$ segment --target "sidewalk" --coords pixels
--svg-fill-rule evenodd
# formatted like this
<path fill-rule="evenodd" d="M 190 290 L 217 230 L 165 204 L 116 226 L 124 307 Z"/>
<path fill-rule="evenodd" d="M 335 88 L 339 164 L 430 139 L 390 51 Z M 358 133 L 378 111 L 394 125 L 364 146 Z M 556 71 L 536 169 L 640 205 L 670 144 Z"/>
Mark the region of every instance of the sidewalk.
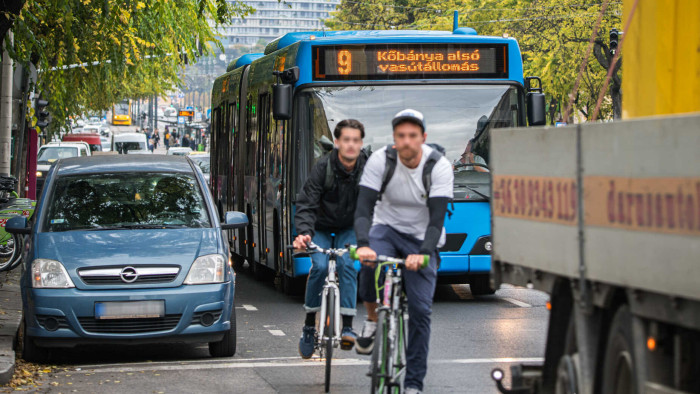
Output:
<path fill-rule="evenodd" d="M 15 366 L 15 355 L 14 346 L 20 322 L 22 318 L 22 304 L 19 284 L 20 272 L 21 268 L 20 267 L 8 273 L 4 272 L 0 273 L 0 385 L 7 384 L 12 378 Z"/>

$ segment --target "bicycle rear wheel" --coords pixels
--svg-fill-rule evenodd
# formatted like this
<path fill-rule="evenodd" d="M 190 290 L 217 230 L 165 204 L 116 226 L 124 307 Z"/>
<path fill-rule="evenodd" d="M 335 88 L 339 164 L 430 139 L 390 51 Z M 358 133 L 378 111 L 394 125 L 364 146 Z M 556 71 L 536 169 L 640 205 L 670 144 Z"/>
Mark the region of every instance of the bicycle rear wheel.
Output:
<path fill-rule="evenodd" d="M 16 253 L 15 260 L 14 260 L 9 268 L 9 270 L 13 270 L 19 266 L 22 260 L 22 251 L 24 248 L 24 236 L 17 234 L 13 234 L 13 235 L 15 239 L 15 245 Z"/>
<path fill-rule="evenodd" d="M 377 324 L 376 328 L 370 368 L 371 380 L 372 380 L 371 393 L 383 393 L 386 389 L 386 384 L 388 352 L 388 320 L 387 322 L 388 315 L 386 310 L 380 310 L 378 313 Z"/>
<path fill-rule="evenodd" d="M 333 340 L 335 333 L 335 293 L 332 291 L 328 291 L 327 306 L 327 322 L 325 335 L 327 336 L 326 345 L 325 387 L 325 392 L 329 392 L 331 379 L 331 368 L 333 349 Z"/>

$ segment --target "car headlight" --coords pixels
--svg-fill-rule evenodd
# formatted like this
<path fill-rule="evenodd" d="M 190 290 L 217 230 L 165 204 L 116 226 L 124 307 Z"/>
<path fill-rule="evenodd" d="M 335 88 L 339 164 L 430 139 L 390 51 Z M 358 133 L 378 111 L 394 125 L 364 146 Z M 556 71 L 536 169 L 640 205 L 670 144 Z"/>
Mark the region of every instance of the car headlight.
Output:
<path fill-rule="evenodd" d="M 40 171 L 37 171 L 36 173 L 36 177 L 41 178 L 43 175 L 44 174 Z"/>
<path fill-rule="evenodd" d="M 199 284 L 222 283 L 224 280 L 225 260 L 222 255 L 215 254 L 211 255 L 201 256 L 194 261 L 185 280 L 184 284 L 192 285 L 193 284 Z"/>
<path fill-rule="evenodd" d="M 32 288 L 71 288 L 75 287 L 63 265 L 58 261 L 46 259 L 35 259 L 32 263 Z"/>

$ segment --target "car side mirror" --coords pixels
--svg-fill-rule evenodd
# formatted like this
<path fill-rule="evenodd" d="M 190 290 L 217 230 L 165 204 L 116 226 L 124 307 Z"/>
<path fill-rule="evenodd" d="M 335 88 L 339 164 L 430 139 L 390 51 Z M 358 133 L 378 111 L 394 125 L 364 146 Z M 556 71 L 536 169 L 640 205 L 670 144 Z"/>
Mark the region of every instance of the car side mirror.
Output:
<path fill-rule="evenodd" d="M 223 222 L 220 227 L 224 230 L 229 230 L 243 228 L 247 226 L 249 222 L 247 215 L 241 212 L 235 211 L 230 211 L 225 214 L 224 224 Z"/>
<path fill-rule="evenodd" d="M 18 234 L 30 234 L 32 228 L 27 226 L 27 221 L 26 217 L 22 216 L 15 216 L 8 219 L 5 225 L 5 231 L 9 233 Z"/>

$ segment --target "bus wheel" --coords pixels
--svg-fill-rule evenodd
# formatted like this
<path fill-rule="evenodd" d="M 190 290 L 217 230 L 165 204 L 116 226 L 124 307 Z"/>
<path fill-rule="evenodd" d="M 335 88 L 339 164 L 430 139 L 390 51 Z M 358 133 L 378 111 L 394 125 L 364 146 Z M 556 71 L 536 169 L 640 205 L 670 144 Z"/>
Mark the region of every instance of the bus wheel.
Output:
<path fill-rule="evenodd" d="M 258 281 L 262 281 L 266 279 L 267 269 L 263 265 L 252 260 L 250 261 L 249 262 L 250 268 L 254 278 Z"/>
<path fill-rule="evenodd" d="M 231 253 L 231 258 L 233 263 L 233 267 L 235 272 L 238 273 L 242 272 L 244 270 L 245 258 L 235 253 Z"/>
<path fill-rule="evenodd" d="M 490 274 L 479 274 L 472 276 L 469 283 L 471 292 L 473 296 L 487 295 L 491 295 L 495 293 L 495 290 L 491 288 L 490 279 Z"/>
<path fill-rule="evenodd" d="M 623 305 L 616 312 L 610 328 L 605 354 L 603 369 L 603 394 L 630 394 L 637 393 L 635 379 L 636 375 L 634 351 L 633 352 L 632 317 L 628 305 Z"/>

